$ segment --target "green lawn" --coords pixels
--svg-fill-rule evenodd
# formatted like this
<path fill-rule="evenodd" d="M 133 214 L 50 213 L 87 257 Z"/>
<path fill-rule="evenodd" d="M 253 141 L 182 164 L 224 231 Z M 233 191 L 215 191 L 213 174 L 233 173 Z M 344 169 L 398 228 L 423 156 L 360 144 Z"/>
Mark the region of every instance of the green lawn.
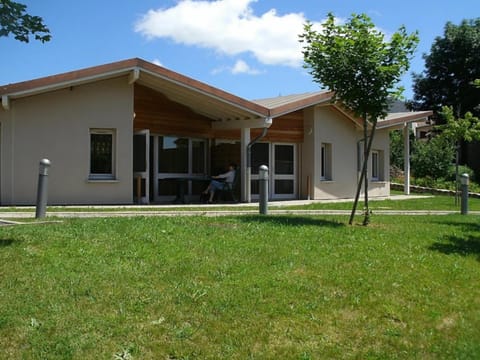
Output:
<path fill-rule="evenodd" d="M 479 359 L 480 355 L 480 229 L 478 216 L 451 215 L 411 217 L 376 216 L 370 226 L 346 226 L 347 217 L 271 216 L 79 219 L 55 223 L 0 227 L 0 358 L 11 359 L 405 359 Z"/>
<path fill-rule="evenodd" d="M 375 198 L 370 198 L 370 208 L 373 210 L 445 210 L 456 211 L 460 212 L 460 198 L 456 204 L 454 196 L 432 196 L 427 194 L 428 197 L 411 195 L 415 198 L 407 200 L 375 200 Z M 248 210 L 258 209 L 258 205 L 254 206 L 237 206 L 233 208 L 230 206 L 222 206 L 222 204 L 197 206 L 193 205 L 181 206 L 151 207 L 147 206 L 127 207 L 116 207 L 98 208 L 85 206 L 81 207 L 49 206 L 47 209 L 47 214 L 51 214 L 56 212 L 73 211 L 93 212 L 132 211 L 136 209 L 140 211 L 178 211 L 178 212 L 191 210 L 208 211 L 216 211 L 224 209 L 229 210 Z M 325 202 L 314 203 L 309 205 L 298 205 L 292 206 L 284 205 L 280 206 L 274 201 L 269 203 L 269 209 L 310 209 L 315 210 L 319 209 L 352 210 L 353 201 L 337 202 L 333 203 Z M 0 211 L 5 213 L 12 212 L 26 212 L 35 213 L 34 207 L 0 207 Z M 480 199 L 476 198 L 469 198 L 469 210 L 474 211 L 480 211 Z M 361 198 L 357 208 L 360 212 L 363 207 L 363 200 Z M 400 195 L 400 192 L 392 192 L 392 194 Z"/>
<path fill-rule="evenodd" d="M 460 211 L 460 198 L 457 199 L 457 203 L 455 203 L 455 196 L 430 196 L 426 194 L 427 197 L 421 196 L 420 195 L 416 199 L 414 194 L 412 199 L 402 200 L 375 200 L 375 198 L 371 198 L 369 202 L 369 206 L 371 210 L 439 210 Z M 346 201 L 348 202 L 328 203 L 316 203 L 308 205 L 283 207 L 281 208 L 294 209 L 334 209 L 351 210 L 353 205 L 353 201 Z M 468 207 L 470 211 L 480 211 L 480 199 L 476 198 L 469 198 L 468 203 Z M 361 211 L 363 207 L 363 199 L 360 199 L 357 209 Z M 275 203 L 271 203 L 272 207 Z"/>

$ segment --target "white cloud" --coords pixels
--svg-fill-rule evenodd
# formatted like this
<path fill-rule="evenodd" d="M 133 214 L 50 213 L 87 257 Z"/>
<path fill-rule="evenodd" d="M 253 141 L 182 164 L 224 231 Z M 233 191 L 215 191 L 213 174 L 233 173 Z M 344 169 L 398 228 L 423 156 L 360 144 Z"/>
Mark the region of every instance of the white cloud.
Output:
<path fill-rule="evenodd" d="M 251 68 L 245 61 L 241 60 L 237 60 L 233 67 L 232 66 L 231 72 L 234 74 L 239 74 L 243 73 L 248 74 L 255 75 L 260 73 L 260 71 L 256 69 Z"/>
<path fill-rule="evenodd" d="M 135 25 L 135 30 L 150 39 L 159 38 L 167 38 L 179 43 L 213 49 L 221 53 L 232 56 L 244 53 L 250 53 L 261 63 L 271 65 L 284 65 L 296 67 L 301 66 L 303 59 L 301 51 L 302 47 L 298 40 L 298 35 L 303 32 L 303 25 L 307 20 L 302 13 L 290 13 L 279 16 L 274 8 L 260 15 L 255 15 L 250 4 L 258 0 L 218 0 L 214 1 L 198 0 L 180 0 L 175 6 L 171 7 L 148 11 Z M 243 65 L 237 63 L 239 71 Z"/>
<path fill-rule="evenodd" d="M 216 75 L 225 72 L 229 72 L 235 75 L 240 74 L 242 74 L 257 75 L 261 73 L 261 71 L 257 69 L 253 68 L 243 60 L 239 59 L 240 60 L 237 60 L 233 66 L 222 66 L 215 68 L 210 72 L 214 75 Z"/>
<path fill-rule="evenodd" d="M 163 65 L 159 59 L 157 58 L 156 58 L 150 62 L 152 62 L 152 63 L 159 66 L 163 66 Z"/>

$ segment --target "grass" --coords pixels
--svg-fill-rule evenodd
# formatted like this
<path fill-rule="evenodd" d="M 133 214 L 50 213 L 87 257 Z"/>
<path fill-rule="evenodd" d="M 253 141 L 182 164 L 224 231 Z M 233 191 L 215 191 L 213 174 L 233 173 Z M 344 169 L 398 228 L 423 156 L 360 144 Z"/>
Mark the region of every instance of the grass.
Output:
<path fill-rule="evenodd" d="M 2 282 L 0 297 L 0 350 L 2 358 L 49 359 L 312 359 L 330 358 L 351 359 L 480 359 L 480 227 L 475 216 L 450 215 L 413 217 L 376 216 L 370 227 L 346 226 L 346 217 L 250 216 L 208 218 L 204 217 L 75 219 L 59 223 L 4 227 L 0 228 L 0 271 Z"/>
<path fill-rule="evenodd" d="M 418 210 L 441 210 L 456 211 L 460 212 L 460 200 L 459 198 L 456 206 L 454 196 L 438 196 L 421 197 L 403 200 L 377 200 L 371 199 L 369 202 L 369 207 L 372 211 L 379 210 L 409 210 L 413 211 Z M 351 210 L 353 205 L 353 201 L 346 201 L 348 202 L 330 203 L 315 203 L 307 205 L 283 207 L 286 209 L 324 209 L 347 210 Z M 469 211 L 480 211 L 480 199 L 476 198 L 470 198 L 468 202 Z M 363 207 L 363 199 L 361 199 L 358 204 L 357 210 L 361 211 Z"/>
<path fill-rule="evenodd" d="M 420 196 L 407 200 L 375 200 L 375 198 L 371 198 L 369 203 L 372 210 L 441 210 L 460 211 L 460 197 L 456 205 L 454 196 L 446 196 L 434 195 L 427 197 Z M 47 214 L 51 214 L 68 211 L 95 212 L 136 211 L 146 211 L 169 212 L 174 211 L 178 212 L 195 210 L 200 211 L 208 211 L 231 210 L 233 207 L 219 205 L 213 206 L 197 206 L 193 205 L 185 206 L 179 206 L 151 207 L 147 206 L 125 207 L 90 207 L 86 206 L 82 207 L 49 206 L 47 209 Z M 326 202 L 313 203 L 308 205 L 293 205 L 295 206 L 283 205 L 279 206 L 274 202 L 269 202 L 269 209 L 282 209 L 291 210 L 295 209 L 312 210 L 327 209 L 338 210 L 351 210 L 353 205 L 353 201 L 328 203 Z M 13 212 L 24 212 L 35 213 L 35 207 L 0 207 L 0 211 L 4 213 Z M 476 198 L 469 198 L 469 210 L 474 211 L 480 211 L 480 199 Z M 233 210 L 253 210 L 258 208 L 255 206 L 236 206 Z M 361 211 L 363 204 L 363 199 L 360 199 L 357 209 Z M 392 194 L 397 195 L 403 194 L 392 190 Z"/>

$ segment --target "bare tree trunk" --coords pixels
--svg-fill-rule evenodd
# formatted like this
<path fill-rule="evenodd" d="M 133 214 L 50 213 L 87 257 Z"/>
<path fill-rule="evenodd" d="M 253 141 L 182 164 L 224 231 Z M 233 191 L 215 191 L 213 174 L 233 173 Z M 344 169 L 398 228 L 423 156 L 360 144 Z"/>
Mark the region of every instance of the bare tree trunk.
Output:
<path fill-rule="evenodd" d="M 366 164 L 363 177 L 364 179 L 364 217 L 363 224 L 364 226 L 369 224 L 370 220 L 369 206 L 368 201 L 368 173 L 367 175 L 368 169 L 369 148 L 369 144 L 367 144 L 368 132 L 368 125 L 367 118 L 365 118 L 364 121 L 364 140 L 365 138 L 364 145 L 364 163 Z"/>
<path fill-rule="evenodd" d="M 352 225 L 358 203 L 359 198 L 364 178 L 367 179 L 368 159 L 369 155 L 372 145 L 377 123 L 377 121 L 374 121 L 370 137 L 369 139 L 365 134 L 367 133 L 366 131 L 368 123 L 367 122 L 367 116 L 368 115 L 364 114 L 364 144 L 366 144 L 368 139 L 368 145 L 366 149 L 366 156 L 364 156 L 363 162 L 362 169 L 359 181 L 357 185 L 357 189 L 353 207 L 352 210 L 349 221 L 349 224 Z M 368 200 L 368 182 L 366 179 L 366 191 L 365 195 Z M 368 221 L 366 224 L 364 219 L 364 225 L 368 225 Z"/>

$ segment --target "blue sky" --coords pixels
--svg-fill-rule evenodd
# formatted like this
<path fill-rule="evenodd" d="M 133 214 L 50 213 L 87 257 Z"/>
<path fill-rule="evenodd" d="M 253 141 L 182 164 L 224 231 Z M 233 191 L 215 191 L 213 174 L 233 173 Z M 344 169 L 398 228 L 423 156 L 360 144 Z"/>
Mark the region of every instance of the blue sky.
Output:
<path fill-rule="evenodd" d="M 307 19 L 313 22 L 322 22 L 329 11 L 341 19 L 346 19 L 353 13 L 365 13 L 371 17 L 376 26 L 387 34 L 395 32 L 401 25 L 405 25 L 408 32 L 419 31 L 421 40 L 409 73 L 404 76 L 405 98 L 412 98 L 411 71 L 420 72 L 424 69 L 422 54 L 429 51 L 434 38 L 443 34 L 444 25 L 448 21 L 458 24 L 461 20 L 480 16 L 480 0 L 437 1 L 431 0 L 404 0 L 400 1 L 380 0 L 217 0 L 90 0 L 76 1 L 54 0 L 16 0 L 27 5 L 29 13 L 43 17 L 53 36 L 50 42 L 43 44 L 35 41 L 25 44 L 9 38 L 0 38 L 2 53 L 0 60 L 0 84 L 12 83 L 135 57 L 139 57 L 248 99 L 256 99 L 319 90 L 319 85 L 313 82 L 307 71 L 303 68 L 296 38 L 302 23 Z"/>

